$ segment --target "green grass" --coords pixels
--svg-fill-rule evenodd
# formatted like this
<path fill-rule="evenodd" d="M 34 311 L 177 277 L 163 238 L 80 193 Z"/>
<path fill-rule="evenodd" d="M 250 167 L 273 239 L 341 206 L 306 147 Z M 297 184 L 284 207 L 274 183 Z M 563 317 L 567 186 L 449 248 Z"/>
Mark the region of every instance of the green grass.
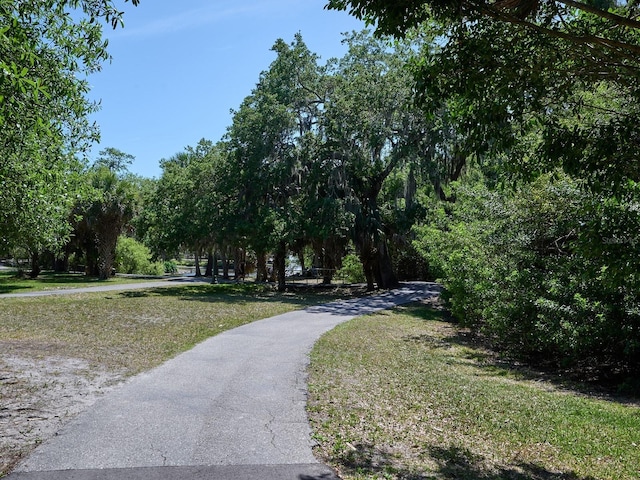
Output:
<path fill-rule="evenodd" d="M 89 365 L 88 379 L 96 372 L 109 372 L 119 379 L 150 369 L 218 333 L 257 320 L 312 305 L 352 296 L 353 292 L 347 290 L 301 291 L 290 293 L 278 293 L 269 288 L 252 284 L 233 284 L 217 285 L 192 283 L 174 287 L 129 291 L 38 297 L 0 298 L 0 364 L 7 367 L 0 376 L 0 414 L 5 414 L 3 406 L 14 406 L 8 418 L 9 425 L 13 421 L 11 415 L 31 415 L 37 412 L 39 398 L 55 398 L 66 393 L 57 391 L 55 379 L 34 391 L 23 365 L 55 359 L 78 359 Z M 39 442 L 29 436 L 15 441 L 0 442 L 0 478 L 4 475 Z M 52 389 L 49 396 L 41 388 Z"/>
<path fill-rule="evenodd" d="M 54 354 L 81 358 L 111 369 L 122 369 L 129 375 L 151 368 L 213 335 L 258 319 L 265 318 L 312 304 L 329 301 L 338 296 L 335 290 L 322 294 L 300 293 L 278 294 L 268 288 L 250 284 L 234 285 L 191 284 L 181 286 L 118 292 L 71 294 L 62 296 L 0 299 L 0 349 L 6 352 L 17 349 L 33 356 Z"/>
<path fill-rule="evenodd" d="M 388 478 L 393 479 L 529 480 L 556 479 L 640 479 L 640 410 L 638 406 L 575 391 L 499 361 L 491 353 L 468 341 L 465 332 L 442 320 L 440 312 L 415 305 L 354 320 L 326 334 L 313 350 L 310 371 L 310 396 L 308 409 L 318 447 L 316 454 L 335 467 L 344 479 Z"/>
<path fill-rule="evenodd" d="M 35 279 L 18 276 L 15 271 L 0 271 L 0 294 L 7 293 L 17 293 L 35 291 L 58 289 L 78 288 L 102 285 L 137 283 L 146 280 L 138 278 L 131 278 L 115 277 L 102 281 L 95 277 L 90 277 L 80 273 L 63 273 L 43 272 Z"/>

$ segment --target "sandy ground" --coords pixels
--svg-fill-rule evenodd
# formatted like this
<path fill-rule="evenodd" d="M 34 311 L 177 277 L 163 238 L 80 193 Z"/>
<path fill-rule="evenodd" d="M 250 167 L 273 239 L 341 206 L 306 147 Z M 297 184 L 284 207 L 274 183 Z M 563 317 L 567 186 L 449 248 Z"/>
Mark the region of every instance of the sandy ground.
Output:
<path fill-rule="evenodd" d="M 66 422 L 95 402 L 98 397 L 123 380 L 123 375 L 93 367 L 83 360 L 52 355 L 38 358 L 23 356 L 16 352 L 7 350 L 0 345 L 0 477 L 8 473 L 11 468 L 39 444 L 54 435 Z"/>

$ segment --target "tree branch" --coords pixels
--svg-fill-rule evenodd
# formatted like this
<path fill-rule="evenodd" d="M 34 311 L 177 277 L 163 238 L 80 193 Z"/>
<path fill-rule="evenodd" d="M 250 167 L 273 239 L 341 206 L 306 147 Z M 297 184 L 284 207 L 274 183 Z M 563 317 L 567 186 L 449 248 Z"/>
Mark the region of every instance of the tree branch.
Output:
<path fill-rule="evenodd" d="M 617 24 L 626 26 L 633 29 L 640 29 L 640 22 L 631 18 L 625 17 L 606 11 L 597 8 L 583 3 L 572 0 L 556 0 L 557 2 L 573 8 L 581 10 L 612 21 Z"/>
<path fill-rule="evenodd" d="M 615 50 L 618 55 L 629 60 L 636 62 L 639 58 L 635 54 L 640 55 L 640 46 L 635 44 L 625 43 L 596 36 L 597 35 L 579 36 L 542 26 L 527 20 L 521 19 L 515 16 L 489 6 L 483 5 L 477 5 L 476 7 L 480 13 L 494 19 L 525 27 L 547 35 L 581 45 L 594 50 L 592 44 L 597 44 L 605 47 L 611 50 Z"/>

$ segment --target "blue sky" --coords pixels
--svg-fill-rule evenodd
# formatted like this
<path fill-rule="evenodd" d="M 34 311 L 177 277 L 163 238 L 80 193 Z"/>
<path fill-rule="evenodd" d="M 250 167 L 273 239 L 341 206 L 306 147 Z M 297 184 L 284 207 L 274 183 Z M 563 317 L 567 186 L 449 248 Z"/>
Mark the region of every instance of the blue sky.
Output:
<path fill-rule="evenodd" d="M 90 98 L 101 101 L 101 110 L 92 117 L 101 127 L 101 142 L 92 150 L 92 159 L 103 147 L 113 147 L 137 157 L 129 171 L 147 177 L 160 177 L 159 161 L 196 144 L 202 137 L 216 142 L 221 139 L 231 121 L 230 109 L 236 109 L 256 84 L 260 72 L 266 70 L 275 57 L 271 49 L 276 39 L 281 38 L 290 44 L 296 32 L 300 32 L 311 51 L 320 55 L 322 61 L 343 55 L 342 33 L 364 28 L 364 24 L 343 12 L 324 10 L 326 0 L 240 0 L 232 1 L 210 0 L 142 0 L 138 8 L 125 3 L 125 28 L 113 31 L 106 26 L 104 32 L 113 60 L 88 79 L 92 87 Z"/>

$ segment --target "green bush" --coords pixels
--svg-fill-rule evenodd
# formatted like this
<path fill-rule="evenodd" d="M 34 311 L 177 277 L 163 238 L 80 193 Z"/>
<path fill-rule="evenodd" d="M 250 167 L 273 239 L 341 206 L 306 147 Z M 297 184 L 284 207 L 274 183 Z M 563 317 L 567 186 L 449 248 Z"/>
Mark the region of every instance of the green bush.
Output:
<path fill-rule="evenodd" d="M 154 263 L 149 263 L 149 265 L 144 269 L 144 273 L 145 275 L 156 276 L 163 276 L 165 272 L 165 269 L 164 262 L 152 262 Z"/>
<path fill-rule="evenodd" d="M 574 181 L 561 175 L 556 178 L 545 176 L 514 191 L 491 191 L 482 184 L 456 186 L 457 202 L 445 212 L 443 205 L 434 202 L 430 207 L 430 222 L 416 228 L 416 247 L 445 286 L 452 313 L 464 324 L 479 329 L 504 349 L 516 354 L 552 360 L 564 365 L 588 362 L 600 368 L 631 370 L 640 364 L 640 269 L 640 241 L 636 240 L 640 225 L 640 210 L 634 200 L 637 192 L 631 191 L 627 200 L 618 202 L 584 190 Z"/>
<path fill-rule="evenodd" d="M 176 274 L 178 271 L 177 263 L 172 260 L 168 260 L 170 261 L 165 261 L 163 265 L 163 269 L 164 273 L 171 274 Z"/>
<path fill-rule="evenodd" d="M 361 262 L 357 255 L 353 254 L 347 254 L 342 261 L 342 268 L 337 271 L 338 278 L 343 278 L 346 283 L 364 283 L 366 280 Z"/>
<path fill-rule="evenodd" d="M 116 258 L 115 265 L 116 271 L 120 273 L 150 275 L 159 276 L 164 274 L 164 264 L 160 262 L 152 263 L 150 250 L 143 244 L 130 237 L 120 236 L 116 248 Z"/>

